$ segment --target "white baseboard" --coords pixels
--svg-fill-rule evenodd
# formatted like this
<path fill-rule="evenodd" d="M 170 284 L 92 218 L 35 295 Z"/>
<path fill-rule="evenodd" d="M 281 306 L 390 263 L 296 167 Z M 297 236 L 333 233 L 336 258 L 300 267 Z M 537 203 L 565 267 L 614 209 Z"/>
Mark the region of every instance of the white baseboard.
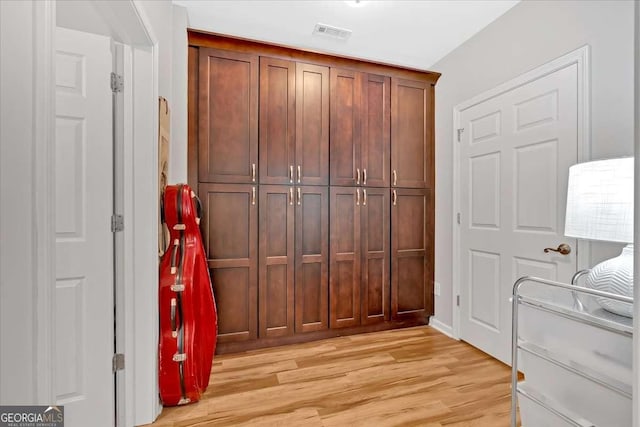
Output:
<path fill-rule="evenodd" d="M 432 316 L 429 321 L 429 326 L 430 326 L 447 336 L 454 339 L 452 327 L 443 323 L 434 317 Z"/>

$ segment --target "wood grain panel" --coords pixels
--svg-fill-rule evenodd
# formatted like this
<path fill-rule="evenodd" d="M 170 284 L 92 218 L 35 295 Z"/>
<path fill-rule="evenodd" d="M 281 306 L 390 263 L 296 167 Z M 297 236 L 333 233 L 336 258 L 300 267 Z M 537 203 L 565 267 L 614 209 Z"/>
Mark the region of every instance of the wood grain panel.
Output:
<path fill-rule="evenodd" d="M 364 83 L 362 104 L 363 108 L 362 117 L 361 167 L 363 171 L 363 185 L 371 187 L 390 187 L 390 175 L 391 103 L 391 81 L 389 77 L 367 74 Z"/>
<path fill-rule="evenodd" d="M 296 179 L 296 183 L 300 183 L 304 185 L 327 185 L 329 181 L 329 68 L 310 64 L 296 63 L 296 168 L 300 168 L 301 175 L 300 180 Z"/>
<path fill-rule="evenodd" d="M 202 219 L 203 241 L 208 260 L 218 312 L 218 343 L 249 340 L 257 338 L 257 283 L 257 260 L 258 252 L 257 229 L 258 216 L 257 202 L 254 198 L 255 186 L 244 184 L 209 184 L 201 183 L 199 196 L 202 201 L 204 214 Z"/>
<path fill-rule="evenodd" d="M 259 198 L 260 214 L 259 231 L 259 337 L 274 337 L 290 335 L 294 333 L 294 210 L 292 187 L 284 186 L 261 185 Z"/>
<path fill-rule="evenodd" d="M 360 227 L 361 203 L 360 188 L 335 186 L 330 188 L 330 227 L 331 231 L 330 246 L 330 282 L 329 286 L 330 298 L 329 310 L 330 314 L 330 328 L 340 328 L 360 325 L 360 276 L 361 262 Z"/>
<path fill-rule="evenodd" d="M 293 184 L 291 171 L 295 163 L 295 134 L 296 130 L 295 107 L 296 98 L 295 85 L 295 63 L 266 57 L 260 57 L 260 133 L 259 137 L 260 171 L 260 184 Z"/>
<path fill-rule="evenodd" d="M 362 131 L 361 125 L 362 119 L 362 86 L 363 74 L 354 71 L 335 68 L 331 68 L 330 78 L 330 185 L 352 186 L 360 184 L 360 178 L 361 164 L 360 166 Z"/>
<path fill-rule="evenodd" d="M 199 49 L 199 97 L 198 112 L 199 124 L 198 133 L 199 181 L 204 182 L 254 183 L 253 168 L 258 166 L 258 56 L 214 49 Z"/>
<path fill-rule="evenodd" d="M 328 223 L 328 187 L 303 186 L 298 188 L 300 197 L 296 197 L 295 230 L 295 329 L 297 333 L 323 330 L 328 328 L 328 271 L 329 255 L 328 240 L 329 236 Z"/>

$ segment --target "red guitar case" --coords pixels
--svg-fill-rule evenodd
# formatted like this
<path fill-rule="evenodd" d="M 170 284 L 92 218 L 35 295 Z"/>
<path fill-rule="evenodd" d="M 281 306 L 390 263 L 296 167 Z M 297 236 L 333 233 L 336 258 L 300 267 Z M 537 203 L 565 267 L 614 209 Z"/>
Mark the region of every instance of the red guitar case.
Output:
<path fill-rule="evenodd" d="M 160 395 L 163 405 L 170 406 L 181 405 L 198 401 L 208 386 L 217 335 L 217 315 L 209 272 L 199 227 L 200 213 L 200 202 L 187 184 L 168 185 L 164 193 L 162 215 L 170 233 L 170 245 L 162 257 L 160 265 L 159 304 L 160 335 L 159 340 L 159 383 Z"/>

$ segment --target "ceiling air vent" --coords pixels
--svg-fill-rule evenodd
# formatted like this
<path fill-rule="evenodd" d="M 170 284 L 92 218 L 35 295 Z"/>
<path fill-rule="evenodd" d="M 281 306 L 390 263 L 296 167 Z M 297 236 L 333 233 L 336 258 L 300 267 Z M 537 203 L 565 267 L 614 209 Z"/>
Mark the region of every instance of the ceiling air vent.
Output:
<path fill-rule="evenodd" d="M 347 40 L 353 32 L 351 30 L 337 27 L 319 23 L 315 25 L 313 33 L 315 35 L 320 35 L 331 38 L 342 40 Z"/>

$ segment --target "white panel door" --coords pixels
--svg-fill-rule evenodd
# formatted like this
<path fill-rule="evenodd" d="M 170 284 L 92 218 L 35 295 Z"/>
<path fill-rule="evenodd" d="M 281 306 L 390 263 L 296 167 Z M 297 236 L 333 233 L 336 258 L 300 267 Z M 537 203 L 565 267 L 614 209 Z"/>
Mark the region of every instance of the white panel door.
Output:
<path fill-rule="evenodd" d="M 506 363 L 510 363 L 511 319 L 510 298 L 514 281 L 525 274 L 568 282 L 576 270 L 576 241 L 563 237 L 568 168 L 577 162 L 577 137 L 578 133 L 577 108 L 577 65 L 573 64 L 461 111 L 459 124 L 463 129 L 460 144 L 460 277 L 460 338 Z M 574 249 L 568 256 L 542 250 L 547 247 L 556 248 L 561 243 L 567 243 Z M 544 295 L 538 292 L 538 296 L 555 299 L 565 297 L 557 295 Z"/>
<path fill-rule="evenodd" d="M 110 228 L 113 195 L 112 166 L 112 98 L 109 81 L 112 65 L 110 38 L 59 28 L 56 33 L 56 279 L 56 374 L 55 383 L 57 404 L 65 406 L 65 419 L 67 427 L 94 426 L 112 426 L 114 422 L 114 383 L 111 363 L 114 347 L 113 288 L 113 238 Z"/>

